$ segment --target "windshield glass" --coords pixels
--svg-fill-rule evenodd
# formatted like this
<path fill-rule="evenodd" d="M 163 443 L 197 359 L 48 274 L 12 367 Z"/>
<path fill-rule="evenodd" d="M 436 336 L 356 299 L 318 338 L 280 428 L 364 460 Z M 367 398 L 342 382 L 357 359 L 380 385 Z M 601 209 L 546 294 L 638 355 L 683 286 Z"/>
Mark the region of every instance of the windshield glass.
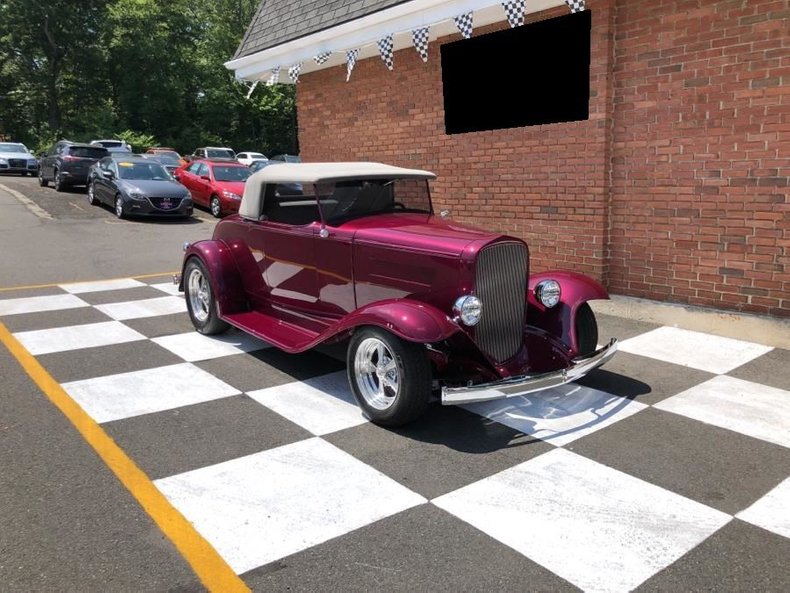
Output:
<path fill-rule="evenodd" d="M 180 160 L 176 157 L 166 153 L 157 153 L 154 158 L 157 161 L 166 165 L 180 165 Z"/>
<path fill-rule="evenodd" d="M 175 151 L 170 151 L 158 150 L 153 153 L 158 156 L 167 157 L 176 161 L 177 161 L 181 158 L 179 154 Z"/>
<path fill-rule="evenodd" d="M 102 140 L 100 141 L 96 141 L 96 143 L 106 148 L 120 147 L 124 146 L 122 141 L 107 140 Z"/>
<path fill-rule="evenodd" d="M 171 176 L 160 164 L 153 162 L 139 162 L 119 161 L 118 164 L 119 175 L 121 179 L 130 180 L 170 180 Z"/>
<path fill-rule="evenodd" d="M 213 168 L 214 176 L 217 181 L 245 181 L 250 176 L 251 172 L 249 168 L 242 166 L 215 166 Z"/>
<path fill-rule="evenodd" d="M 225 158 L 234 159 L 235 155 L 233 151 L 229 149 L 207 149 L 207 158 Z"/>
<path fill-rule="evenodd" d="M 406 212 L 431 213 L 431 207 L 428 183 L 426 179 L 373 179 L 345 181 L 328 184 L 318 184 L 317 189 L 324 219 L 329 222 L 360 216 L 390 212 Z"/>
<path fill-rule="evenodd" d="M 13 153 L 29 153 L 28 149 L 22 144 L 12 143 L 0 143 L 0 152 Z"/>

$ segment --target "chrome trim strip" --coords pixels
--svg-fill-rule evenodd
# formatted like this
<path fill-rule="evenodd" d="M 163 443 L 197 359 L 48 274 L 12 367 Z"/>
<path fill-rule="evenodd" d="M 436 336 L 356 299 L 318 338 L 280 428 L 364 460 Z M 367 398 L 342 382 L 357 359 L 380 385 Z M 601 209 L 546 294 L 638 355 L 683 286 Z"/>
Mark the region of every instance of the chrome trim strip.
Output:
<path fill-rule="evenodd" d="M 507 398 L 522 395 L 549 388 L 559 386 L 583 377 L 591 371 L 607 362 L 617 351 L 617 338 L 612 338 L 608 344 L 590 355 L 574 359 L 569 367 L 561 370 L 535 375 L 521 375 L 497 381 L 463 387 L 442 387 L 441 402 L 444 405 L 455 405 Z"/>

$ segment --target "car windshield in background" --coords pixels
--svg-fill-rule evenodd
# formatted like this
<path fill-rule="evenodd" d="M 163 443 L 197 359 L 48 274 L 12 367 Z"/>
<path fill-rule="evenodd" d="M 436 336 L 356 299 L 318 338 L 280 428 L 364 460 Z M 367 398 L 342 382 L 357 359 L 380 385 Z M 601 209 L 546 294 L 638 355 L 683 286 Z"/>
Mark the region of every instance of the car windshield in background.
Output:
<path fill-rule="evenodd" d="M 172 176 L 159 164 L 154 162 L 150 163 L 130 162 L 120 161 L 118 163 L 119 175 L 121 179 L 128 180 L 170 180 Z"/>
<path fill-rule="evenodd" d="M 317 190 L 324 219 L 328 221 L 336 221 L 341 219 L 387 212 L 406 212 L 431 213 L 430 197 L 427 179 L 400 179 L 390 180 L 374 179 L 372 180 L 356 180 L 317 185 Z"/>
<path fill-rule="evenodd" d="M 173 151 L 156 151 L 154 154 L 159 157 L 164 157 L 165 162 L 171 162 L 180 163 L 180 156 L 177 152 Z"/>
<path fill-rule="evenodd" d="M 123 142 L 121 141 L 101 141 L 96 143 L 106 148 L 110 148 L 123 147 Z"/>
<path fill-rule="evenodd" d="M 105 148 L 99 147 L 74 147 L 74 146 L 69 149 L 69 154 L 74 157 L 87 158 L 99 159 L 107 156 L 108 152 Z"/>
<path fill-rule="evenodd" d="M 29 151 L 24 145 L 15 143 L 0 143 L 0 153 L 22 153 L 27 154 Z"/>
<path fill-rule="evenodd" d="M 213 168 L 214 176 L 217 181 L 245 181 L 250 176 L 251 172 L 249 168 L 241 166 L 237 167 L 223 166 L 215 166 Z"/>
<path fill-rule="evenodd" d="M 236 155 L 230 150 L 213 149 L 209 149 L 207 152 L 207 158 L 223 158 L 234 159 Z"/>
<path fill-rule="evenodd" d="M 180 165 L 180 160 L 176 157 L 166 153 L 156 153 L 154 159 L 166 165 Z"/>

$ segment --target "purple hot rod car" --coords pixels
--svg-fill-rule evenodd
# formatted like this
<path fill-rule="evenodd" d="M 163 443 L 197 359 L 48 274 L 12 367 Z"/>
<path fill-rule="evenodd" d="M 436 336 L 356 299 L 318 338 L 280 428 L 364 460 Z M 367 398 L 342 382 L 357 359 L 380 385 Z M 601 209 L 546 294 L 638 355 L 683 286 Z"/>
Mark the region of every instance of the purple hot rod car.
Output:
<path fill-rule="evenodd" d="M 520 395 L 574 381 L 608 360 L 617 351 L 614 338 L 597 350 L 597 322 L 587 301 L 609 298 L 603 287 L 589 277 L 566 271 L 529 274 L 529 251 L 523 240 L 458 224 L 433 213 L 428 186 L 434 173 L 370 162 L 281 164 L 266 167 L 248 179 L 239 213 L 217 223 L 212 239 L 186 245 L 179 287 L 185 291 L 188 313 L 198 332 L 215 335 L 233 325 L 286 351 L 301 352 L 319 344 L 347 340 L 347 374 L 356 400 L 371 421 L 388 426 L 402 425 L 419 417 L 434 394 L 445 404 L 459 404 Z"/>

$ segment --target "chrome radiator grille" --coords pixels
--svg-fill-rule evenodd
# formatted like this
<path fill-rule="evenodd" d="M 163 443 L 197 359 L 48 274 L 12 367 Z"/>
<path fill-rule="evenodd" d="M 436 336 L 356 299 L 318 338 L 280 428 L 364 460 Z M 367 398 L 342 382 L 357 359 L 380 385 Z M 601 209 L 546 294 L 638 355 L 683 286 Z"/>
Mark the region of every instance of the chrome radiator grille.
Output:
<path fill-rule="evenodd" d="M 516 354 L 522 344 L 525 319 L 528 257 L 526 246 L 521 243 L 510 242 L 491 245 L 481 250 L 476 261 L 476 293 L 482 304 L 482 316 L 475 333 L 478 346 L 499 362 L 506 360 Z"/>

